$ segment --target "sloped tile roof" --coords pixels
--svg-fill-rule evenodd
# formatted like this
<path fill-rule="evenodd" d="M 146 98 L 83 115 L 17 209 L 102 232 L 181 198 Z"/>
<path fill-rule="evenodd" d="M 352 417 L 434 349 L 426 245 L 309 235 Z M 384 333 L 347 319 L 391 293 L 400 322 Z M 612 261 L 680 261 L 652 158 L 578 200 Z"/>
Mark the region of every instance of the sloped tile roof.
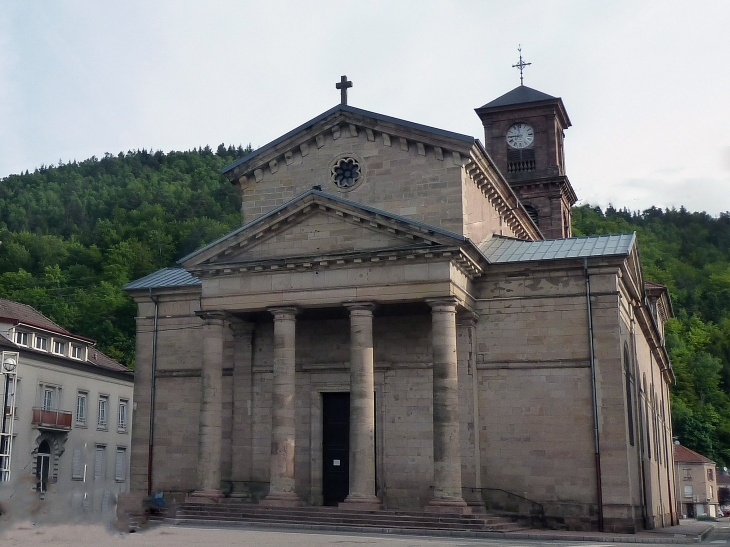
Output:
<path fill-rule="evenodd" d="M 479 249 L 489 262 L 497 264 L 506 263 L 579 258 L 589 258 L 607 256 L 627 256 L 635 241 L 635 233 L 630 234 L 606 235 L 537 241 L 526 241 L 500 236 L 495 236 L 478 245 Z"/>
<path fill-rule="evenodd" d="M 5 299 L 0 299 L 0 317 L 11 319 L 61 333 L 72 334 L 30 306 L 25 304 Z"/>
<path fill-rule="evenodd" d="M 714 464 L 715 462 L 690 449 L 679 444 L 674 444 L 674 456 L 675 462 L 694 463 L 709 463 Z"/>
<path fill-rule="evenodd" d="M 165 268 L 137 280 L 130 282 L 123 287 L 123 290 L 148 289 L 154 288 L 192 286 L 201 285 L 200 279 L 192 275 L 183 268 Z"/>

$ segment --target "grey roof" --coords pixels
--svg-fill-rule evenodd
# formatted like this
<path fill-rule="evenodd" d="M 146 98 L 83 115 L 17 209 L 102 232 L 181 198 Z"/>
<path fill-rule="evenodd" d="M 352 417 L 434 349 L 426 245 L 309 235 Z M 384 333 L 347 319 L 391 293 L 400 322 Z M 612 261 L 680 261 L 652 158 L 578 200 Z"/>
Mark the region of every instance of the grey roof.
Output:
<path fill-rule="evenodd" d="M 627 256 L 634 244 L 636 236 L 635 232 L 630 234 L 606 235 L 537 241 L 526 241 L 498 236 L 493 237 L 479 245 L 480 250 L 491 264 L 495 264 L 578 258 L 588 258 L 610 256 Z"/>
<path fill-rule="evenodd" d="M 503 106 L 547 100 L 557 98 L 550 95 L 526 86 L 522 85 L 482 106 L 479 110 L 486 108 L 498 107 Z"/>
<path fill-rule="evenodd" d="M 200 279 L 192 275 L 183 268 L 165 268 L 137 280 L 130 282 L 123 287 L 123 290 L 148 289 L 167 287 L 176 287 L 202 285 Z"/>
<path fill-rule="evenodd" d="M 388 116 L 346 105 L 339 104 L 331 109 L 308 121 L 287 133 L 221 169 L 221 173 L 225 174 L 240 165 L 251 160 L 260 154 L 276 146 L 284 141 L 335 113 L 339 111 L 352 113 L 373 118 L 382 121 L 399 125 L 413 129 L 435 134 L 440 136 L 472 143 L 475 141 L 474 137 L 428 126 Z"/>
<path fill-rule="evenodd" d="M 311 189 L 307 191 L 258 218 L 227 234 L 194 252 L 189 254 L 178 260 L 179 264 L 227 239 L 232 236 L 274 215 L 288 207 L 294 203 L 301 200 L 310 195 L 316 195 L 347 205 L 355 207 L 396 221 L 405 223 L 462 241 L 468 241 L 464 236 L 423 223 L 416 221 L 375 208 L 342 198 L 338 196 L 314 189 Z M 156 274 L 151 275 L 129 284 L 124 287 L 125 289 L 130 288 L 130 285 L 138 283 Z"/>
<path fill-rule="evenodd" d="M 21 322 L 62 333 L 73 334 L 68 331 L 39 312 L 29 305 L 5 299 L 0 299 L 0 317 L 12 319 Z"/>

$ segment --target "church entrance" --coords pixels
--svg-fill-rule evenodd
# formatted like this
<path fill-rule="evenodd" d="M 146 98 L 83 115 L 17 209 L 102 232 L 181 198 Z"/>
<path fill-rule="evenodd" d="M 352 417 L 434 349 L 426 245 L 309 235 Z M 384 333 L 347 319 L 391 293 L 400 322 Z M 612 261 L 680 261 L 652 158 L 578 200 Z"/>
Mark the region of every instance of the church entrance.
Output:
<path fill-rule="evenodd" d="M 323 477 L 322 492 L 324 505 L 335 506 L 346 499 L 349 492 L 349 433 L 350 411 L 350 394 L 346 391 L 341 393 L 323 393 L 323 447 Z"/>

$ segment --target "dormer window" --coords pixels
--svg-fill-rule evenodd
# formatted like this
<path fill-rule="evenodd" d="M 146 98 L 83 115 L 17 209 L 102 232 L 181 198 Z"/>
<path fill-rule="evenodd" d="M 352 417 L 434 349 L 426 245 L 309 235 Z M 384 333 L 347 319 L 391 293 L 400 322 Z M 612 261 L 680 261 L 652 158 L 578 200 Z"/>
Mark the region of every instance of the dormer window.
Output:
<path fill-rule="evenodd" d="M 53 353 L 60 355 L 66 355 L 66 343 L 62 341 L 58 340 L 54 340 L 53 343 Z"/>
<path fill-rule="evenodd" d="M 76 359 L 80 359 L 79 360 L 83 359 L 84 350 L 81 346 L 73 345 L 71 347 L 71 356 Z"/>
<path fill-rule="evenodd" d="M 16 331 L 15 336 L 15 343 L 22 346 L 28 346 L 29 333 L 28 332 Z"/>
<path fill-rule="evenodd" d="M 43 336 L 40 336 L 36 335 L 34 345 L 35 349 L 42 351 L 47 351 L 47 338 Z"/>

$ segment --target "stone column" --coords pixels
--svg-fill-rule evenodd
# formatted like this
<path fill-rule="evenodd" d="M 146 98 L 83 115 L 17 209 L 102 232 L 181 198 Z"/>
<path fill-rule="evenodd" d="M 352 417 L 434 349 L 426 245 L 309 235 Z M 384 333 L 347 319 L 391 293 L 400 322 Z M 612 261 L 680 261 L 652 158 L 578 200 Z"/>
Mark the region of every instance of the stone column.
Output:
<path fill-rule="evenodd" d="M 374 303 L 353 303 L 344 305 L 350 310 L 350 458 L 349 495 L 339 507 L 358 510 L 382 510 L 382 503 L 375 493 L 375 459 L 374 434 L 375 430 L 373 338 L 372 327 Z"/>
<path fill-rule="evenodd" d="M 469 513 L 470 510 L 462 497 L 461 488 L 461 457 L 459 423 L 456 321 L 456 299 L 452 297 L 428 300 L 432 310 L 433 382 L 433 440 L 434 462 L 434 485 L 433 498 L 425 510 L 430 511 L 448 513 Z"/>
<path fill-rule="evenodd" d="M 199 448 L 197 472 L 197 490 L 190 495 L 194 498 L 216 501 L 225 496 L 220 492 L 221 474 L 222 415 L 222 383 L 223 351 L 225 335 L 224 327 L 226 314 L 220 311 L 202 311 L 197 313 L 204 320 L 201 381 L 202 389 L 199 422 Z"/>
<path fill-rule="evenodd" d="M 295 492 L 295 330 L 295 317 L 298 312 L 297 307 L 281 307 L 268 310 L 274 315 L 274 353 L 272 411 L 272 426 L 270 472 L 270 493 L 261 501 L 261 505 L 272 506 L 297 506 L 303 504 Z"/>
<path fill-rule="evenodd" d="M 252 456 L 252 340 L 255 324 L 246 322 L 236 322 L 231 324 L 234 337 L 233 390 L 232 420 L 231 461 L 231 478 L 234 484 L 230 497 L 249 499 L 251 494 L 248 488 L 243 489 L 241 484 L 235 482 L 250 480 Z"/>

